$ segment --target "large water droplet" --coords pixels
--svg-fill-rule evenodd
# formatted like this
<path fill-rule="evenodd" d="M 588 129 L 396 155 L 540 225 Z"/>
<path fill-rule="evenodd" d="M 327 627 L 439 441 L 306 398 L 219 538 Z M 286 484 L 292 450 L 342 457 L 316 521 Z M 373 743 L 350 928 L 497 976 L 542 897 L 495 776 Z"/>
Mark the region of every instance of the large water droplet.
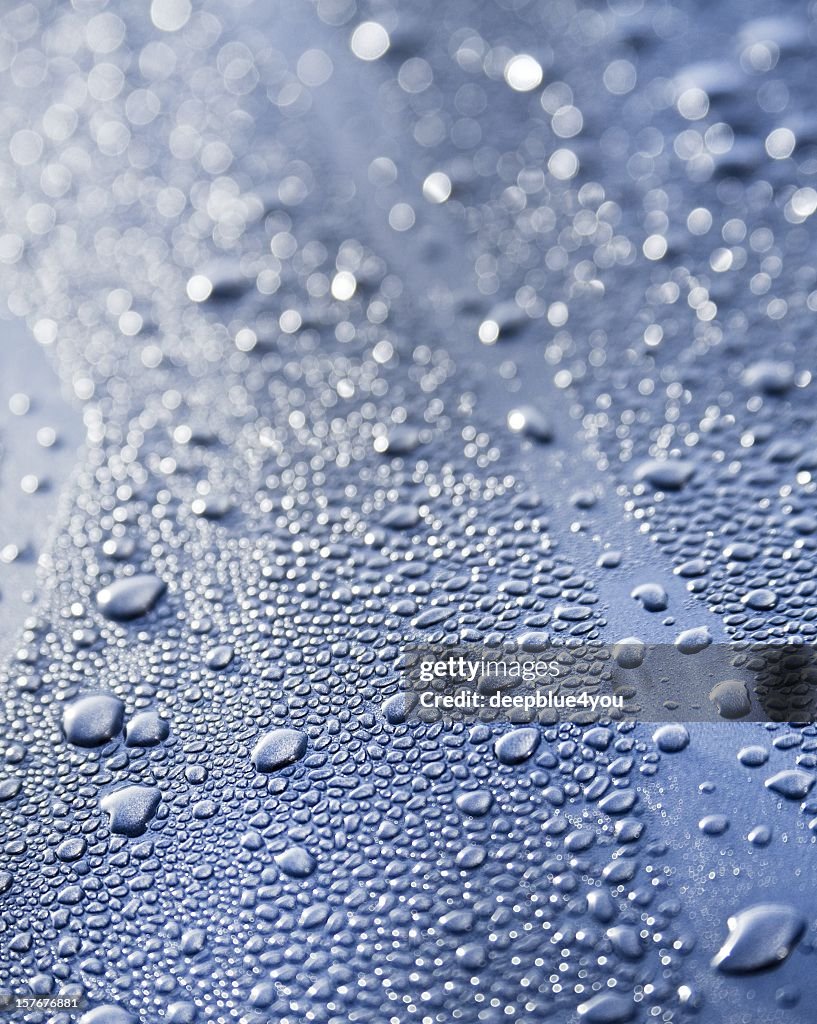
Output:
<path fill-rule="evenodd" d="M 143 834 L 158 808 L 161 798 L 160 792 L 156 787 L 136 785 L 131 785 L 109 793 L 100 800 L 101 808 L 110 815 L 110 827 L 112 832 L 131 837 L 136 837 Z"/>
<path fill-rule="evenodd" d="M 128 621 L 142 616 L 152 609 L 165 590 L 165 583 L 153 575 L 140 574 L 120 579 L 103 588 L 97 595 L 97 607 L 108 618 L 120 621 Z"/>
<path fill-rule="evenodd" d="M 653 735 L 653 739 L 661 751 L 667 753 L 679 753 L 688 746 L 690 738 L 686 727 L 680 723 L 669 723 L 657 729 Z"/>
<path fill-rule="evenodd" d="M 514 765 L 519 764 L 526 760 L 534 753 L 540 742 L 541 735 L 538 729 L 532 727 L 516 729 L 505 734 L 495 742 L 495 752 L 498 760 L 502 763 L 508 765 Z"/>
<path fill-rule="evenodd" d="M 258 771 L 264 773 L 270 773 L 292 764 L 301 759 L 306 752 L 308 740 L 305 734 L 297 730 L 286 728 L 279 728 L 270 731 L 261 736 L 253 749 L 251 756 L 252 761 Z"/>
<path fill-rule="evenodd" d="M 714 966 L 727 973 L 746 973 L 776 966 L 788 957 L 805 930 L 805 920 L 793 907 L 783 904 L 769 904 L 751 906 L 728 919 L 729 936 L 712 961 Z"/>
<path fill-rule="evenodd" d="M 124 713 L 124 706 L 121 700 L 111 695 L 102 694 L 84 696 L 70 704 L 64 709 L 62 723 L 66 737 L 70 743 L 84 747 L 92 747 L 102 745 L 114 737 L 121 731 Z"/>
<path fill-rule="evenodd" d="M 693 463 L 684 459 L 652 459 L 640 463 L 635 469 L 633 474 L 636 482 L 644 482 L 659 490 L 666 491 L 676 491 L 682 489 L 694 475 L 695 467 Z"/>

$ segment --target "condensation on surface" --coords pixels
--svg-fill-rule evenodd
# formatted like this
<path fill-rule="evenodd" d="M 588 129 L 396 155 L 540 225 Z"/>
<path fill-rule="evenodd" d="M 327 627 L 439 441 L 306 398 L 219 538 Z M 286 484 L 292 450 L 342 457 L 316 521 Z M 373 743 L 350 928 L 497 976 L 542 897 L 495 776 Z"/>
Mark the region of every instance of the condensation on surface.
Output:
<path fill-rule="evenodd" d="M 0 19 L 2 299 L 48 355 L 82 422 L 86 444 L 61 496 L 34 603 L 2 682 L 0 985 L 13 992 L 88 994 L 82 1022 L 389 1022 L 672 1022 L 808 1024 L 814 999 L 815 728 L 783 719 L 813 716 L 809 648 L 815 631 L 814 318 L 817 307 L 813 9 L 797 2 L 771 18 L 761 3 L 537 2 L 439 5 L 155 0 L 150 4 L 42 1 L 5 9 Z M 691 654 L 719 643 L 783 650 L 758 664 L 770 724 L 739 723 L 757 696 L 731 675 L 690 694 L 722 720 L 716 724 L 426 724 L 408 719 L 395 667 L 408 642 L 535 651 L 562 640 L 613 644 L 626 663 L 653 643 Z M 28 468 L 14 506 L 33 510 L 41 481 Z M 671 716 L 679 694 L 672 678 L 651 698 Z M 25 418 L 32 384 L 11 394 L 10 415 Z M 51 1010 L 24 1019 L 69 1021 Z"/>

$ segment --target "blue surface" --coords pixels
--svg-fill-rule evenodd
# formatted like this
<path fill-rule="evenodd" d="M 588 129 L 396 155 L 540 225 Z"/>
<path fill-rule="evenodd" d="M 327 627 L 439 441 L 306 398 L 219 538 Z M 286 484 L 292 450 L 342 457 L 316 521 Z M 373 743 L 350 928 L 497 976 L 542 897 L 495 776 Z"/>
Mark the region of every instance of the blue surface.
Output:
<path fill-rule="evenodd" d="M 75 451 L 81 421 L 86 440 L 72 471 L 57 469 L 47 515 L 13 492 L 4 528 L 38 516 L 42 572 L 1 586 L 6 636 L 19 629 L 24 589 L 36 586 L 34 609 L 1 683 L 0 989 L 86 995 L 80 1021 L 389 1022 L 673 1022 L 806 1024 L 814 1019 L 815 726 L 721 721 L 661 735 L 655 724 L 551 725 L 498 743 L 512 725 L 420 725 L 382 708 L 398 689 L 397 660 L 410 642 L 501 649 L 526 633 L 612 643 L 627 636 L 670 646 L 685 630 L 705 628 L 718 646 L 812 644 L 815 612 L 814 314 L 817 307 L 813 10 L 797 2 L 771 18 L 762 4 L 384 3 L 242 3 L 154 0 L 152 5 L 40 2 L 2 14 L 2 299 L 54 357 L 47 373 L 31 337 L 28 393 L 47 395 Z M 539 62 L 543 83 L 521 93 L 504 76 L 519 53 Z M 664 588 L 667 608 L 650 612 L 631 592 L 648 583 Z M 671 677 L 657 703 L 670 713 L 682 683 Z M 426 185 L 433 172 L 449 176 L 451 197 Z M 4 449 L 28 460 L 4 419 Z M 69 1021 L 79 1014 L 48 1011 L 19 1019 Z M 374 61 L 358 58 L 385 36 L 390 48 Z M 811 715 L 808 676 L 792 698 Z M 0 357 L 9 375 L 18 358 L 7 346 Z M 60 381 L 75 410 L 59 409 Z"/>

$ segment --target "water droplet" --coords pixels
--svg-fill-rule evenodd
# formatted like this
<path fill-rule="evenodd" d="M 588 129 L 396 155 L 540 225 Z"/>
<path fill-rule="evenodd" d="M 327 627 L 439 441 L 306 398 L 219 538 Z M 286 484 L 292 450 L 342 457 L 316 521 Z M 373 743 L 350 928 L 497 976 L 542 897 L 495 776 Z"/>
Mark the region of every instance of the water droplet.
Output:
<path fill-rule="evenodd" d="M 381 24 L 373 21 L 366 21 L 356 27 L 351 37 L 350 46 L 355 56 L 364 61 L 373 61 L 379 59 L 388 51 L 390 44 L 389 34 Z"/>
<path fill-rule="evenodd" d="M 79 1024 L 138 1024 L 138 1018 L 115 1004 L 103 1004 L 83 1014 L 79 1019 Z"/>
<path fill-rule="evenodd" d="M 160 717 L 156 711 L 144 711 L 133 716 L 125 726 L 125 742 L 127 747 L 150 747 L 158 745 L 166 740 L 170 732 L 168 722 Z"/>
<path fill-rule="evenodd" d="M 640 463 L 634 470 L 634 479 L 638 482 L 644 482 L 661 491 L 679 491 L 690 481 L 695 471 L 695 465 L 688 460 L 682 459 L 653 459 Z"/>
<path fill-rule="evenodd" d="M 283 873 L 293 878 L 306 878 L 314 872 L 317 866 L 317 861 L 308 851 L 301 847 L 291 847 L 274 857 L 275 862 Z"/>
<path fill-rule="evenodd" d="M 646 654 L 646 647 L 643 641 L 636 637 L 628 637 L 614 643 L 612 652 L 615 659 L 620 668 L 631 670 L 638 668 L 643 664 Z"/>
<path fill-rule="evenodd" d="M 665 753 L 679 753 L 688 746 L 690 739 L 689 734 L 685 726 L 680 723 L 669 723 L 658 728 L 653 735 L 653 739 L 661 751 Z"/>
<path fill-rule="evenodd" d="M 538 729 L 531 727 L 517 729 L 504 734 L 495 742 L 495 752 L 498 760 L 502 763 L 508 765 L 517 765 L 528 759 L 536 751 L 541 739 L 541 735 Z"/>
<path fill-rule="evenodd" d="M 742 602 L 749 607 L 756 610 L 772 610 L 777 604 L 778 598 L 773 591 L 766 589 L 757 589 L 748 593 L 742 598 Z"/>
<path fill-rule="evenodd" d="M 252 751 L 251 758 L 254 765 L 259 772 L 270 773 L 295 763 L 303 757 L 306 751 L 308 742 L 307 737 L 304 733 L 294 729 L 284 728 L 278 728 L 266 733 L 260 737 Z"/>
<path fill-rule="evenodd" d="M 729 820 L 725 815 L 719 814 L 713 814 L 703 817 L 699 822 L 699 828 L 702 833 L 712 836 L 719 836 L 726 832 L 729 827 Z"/>
<path fill-rule="evenodd" d="M 814 784 L 815 776 L 801 769 L 791 769 L 780 771 L 765 781 L 765 785 L 774 792 L 789 799 L 801 799 L 806 796 Z"/>
<path fill-rule="evenodd" d="M 546 417 L 537 410 L 529 406 L 511 410 L 508 414 L 507 420 L 509 428 L 516 433 L 521 433 L 530 438 L 541 443 L 552 442 L 553 436 L 552 428 Z"/>
<path fill-rule="evenodd" d="M 111 695 L 95 694 L 80 698 L 64 708 L 62 723 L 66 737 L 71 744 L 84 747 L 94 747 L 104 744 L 121 732 L 124 714 L 124 706 L 121 700 Z"/>
<path fill-rule="evenodd" d="M 741 748 L 737 756 L 740 763 L 748 767 L 760 767 L 768 761 L 769 751 L 764 747 L 756 745 L 752 745 Z"/>
<path fill-rule="evenodd" d="M 101 808 L 109 814 L 111 831 L 117 834 L 133 837 L 142 835 L 159 807 L 161 796 L 160 791 L 154 786 L 130 785 L 113 791 L 104 796 L 100 802 Z"/>
<path fill-rule="evenodd" d="M 713 965 L 725 973 L 748 973 L 777 966 L 788 957 L 805 930 L 805 920 L 792 906 L 770 903 L 750 907 L 729 918 L 727 923 L 729 931 L 727 939 L 712 961 Z"/>
<path fill-rule="evenodd" d="M 584 1024 L 625 1024 L 625 1022 L 631 1021 L 635 1014 L 635 1007 L 631 999 L 612 992 L 600 992 L 578 1006 L 577 1010 L 579 1017 Z"/>
<path fill-rule="evenodd" d="M 493 797 L 490 792 L 482 790 L 478 790 L 459 794 L 456 799 L 457 807 L 464 813 L 473 817 L 482 817 L 488 813 L 493 803 Z"/>
<path fill-rule="evenodd" d="M 165 590 L 165 583 L 153 575 L 139 574 L 117 580 L 99 591 L 96 598 L 99 610 L 108 618 L 119 621 L 127 621 L 143 616 L 153 608 Z"/>
<path fill-rule="evenodd" d="M 682 654 L 689 655 L 693 655 L 698 653 L 706 648 L 713 642 L 707 626 L 701 626 L 682 631 L 677 637 L 675 641 L 675 646 Z"/>
<path fill-rule="evenodd" d="M 718 714 L 723 718 L 732 720 L 741 718 L 748 714 L 751 709 L 751 705 L 745 683 L 741 680 L 724 680 L 712 688 L 709 695 L 710 700 L 715 704 Z"/>
<path fill-rule="evenodd" d="M 543 71 L 541 66 L 535 58 L 527 54 L 520 54 L 512 57 L 505 66 L 504 74 L 506 82 L 514 91 L 527 92 L 537 88 L 541 84 L 543 77 Z"/>
<path fill-rule="evenodd" d="M 653 613 L 665 610 L 668 606 L 669 600 L 666 590 L 659 583 L 643 583 L 635 587 L 631 593 L 631 597 L 637 600 L 641 603 L 645 610 Z"/>

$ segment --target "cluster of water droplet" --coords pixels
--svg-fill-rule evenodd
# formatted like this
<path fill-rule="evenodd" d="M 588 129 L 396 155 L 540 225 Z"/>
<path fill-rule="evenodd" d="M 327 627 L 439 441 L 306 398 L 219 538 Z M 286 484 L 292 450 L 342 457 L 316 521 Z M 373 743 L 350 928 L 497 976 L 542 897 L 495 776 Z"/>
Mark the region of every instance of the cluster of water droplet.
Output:
<path fill-rule="evenodd" d="M 43 567 L 45 587 L 3 685 L 2 985 L 90 995 L 83 1024 L 147 1021 L 581 1021 L 587 1024 L 691 1019 L 705 999 L 663 815 L 695 749 L 686 726 L 426 724 L 407 719 L 395 667 L 408 640 L 530 650 L 556 639 L 615 641 L 608 624 L 640 616 L 630 633 L 664 629 L 684 654 L 708 647 L 716 620 L 730 638 L 760 642 L 811 637 L 813 499 L 808 341 L 815 301 L 808 252 L 812 159 L 780 119 L 795 101 L 770 71 L 800 48 L 797 20 L 745 25 L 719 63 L 665 73 L 667 47 L 683 47 L 684 15 L 669 6 L 646 23 L 618 3 L 607 13 L 534 3 L 510 11 L 365 10 L 323 0 L 311 11 L 153 0 L 149 13 L 87 1 L 4 14 L 0 64 L 10 145 L 2 179 L 5 221 L 0 246 L 9 309 L 28 320 L 83 408 L 88 440 Z M 803 911 L 785 902 L 742 899 L 705 955 L 721 973 L 757 972 L 809 948 Z M 753 779 L 776 746 L 765 787 L 813 816 L 814 729 L 764 731 L 733 766 Z M 725 719 L 749 713 L 742 682 L 723 680 L 707 695 Z M 739 133 L 747 81 L 771 124 L 762 144 Z M 707 807 L 694 840 L 702 850 L 730 832 L 730 815 Z M 638 634 L 613 648 L 618 665 L 635 671 L 645 656 Z M 606 578 L 623 579 L 626 614 L 605 599 Z M 760 821 L 746 834 L 752 850 L 771 843 L 774 830 Z M 359 156 L 380 111 L 383 150 Z M 685 599 L 671 603 L 674 578 L 652 567 L 671 559 Z M 353 90 L 376 80 L 376 103 Z"/>

